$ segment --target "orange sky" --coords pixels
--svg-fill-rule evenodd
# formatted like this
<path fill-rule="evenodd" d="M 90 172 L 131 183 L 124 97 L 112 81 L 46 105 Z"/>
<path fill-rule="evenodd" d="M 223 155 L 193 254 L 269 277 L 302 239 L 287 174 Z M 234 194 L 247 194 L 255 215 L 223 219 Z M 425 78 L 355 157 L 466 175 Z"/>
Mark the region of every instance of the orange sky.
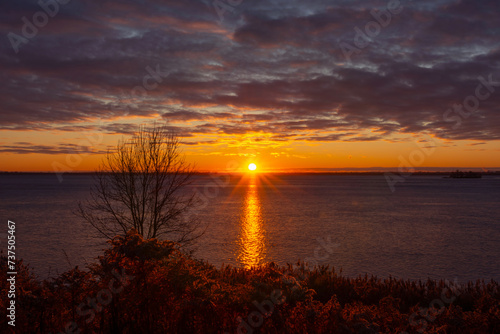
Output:
<path fill-rule="evenodd" d="M 347 142 L 341 141 L 321 142 L 286 140 L 282 141 L 272 140 L 270 134 L 258 132 L 242 135 L 214 134 L 200 134 L 195 137 L 182 138 L 182 148 L 189 162 L 194 163 L 198 171 L 244 171 L 250 162 L 256 163 L 260 171 L 292 171 L 300 169 L 329 168 L 346 168 L 397 167 L 403 165 L 414 167 L 465 167 L 492 168 L 500 166 L 499 141 L 492 141 L 480 144 L 476 141 L 446 141 L 418 134 L 412 135 L 401 135 L 396 138 L 374 141 Z M 1 171 L 91 171 L 96 169 L 106 150 L 126 136 L 100 132 L 96 130 L 79 132 L 58 130 L 48 131 L 0 131 L 0 136 L 4 153 L 0 153 Z M 15 150 L 19 143 L 32 143 L 32 151 Z M 148 118 L 128 120 L 130 124 L 144 124 L 152 121 Z M 8 147 L 11 152 L 5 152 Z"/>
<path fill-rule="evenodd" d="M 138 125 L 154 121 L 164 121 L 182 137 L 187 158 L 201 171 L 225 171 L 231 165 L 245 166 L 254 161 L 261 171 L 291 171 L 308 169 L 397 168 L 401 165 L 417 168 L 500 168 L 500 121 L 499 22 L 493 2 L 478 7 L 457 0 L 416 1 L 406 4 L 383 25 L 373 13 L 387 8 L 386 1 L 324 1 L 314 2 L 289 0 L 285 4 L 274 1 L 259 3 L 245 2 L 222 14 L 204 1 L 163 1 L 151 6 L 139 1 L 115 2 L 71 2 L 32 37 L 24 39 L 23 17 L 33 18 L 34 10 L 42 10 L 34 2 L 8 2 L 0 27 L 4 40 L 0 60 L 2 83 L 0 87 L 0 171 L 91 171 L 97 168 L 102 155 L 125 135 L 131 135 Z M 382 24 L 376 32 L 365 30 Z"/>

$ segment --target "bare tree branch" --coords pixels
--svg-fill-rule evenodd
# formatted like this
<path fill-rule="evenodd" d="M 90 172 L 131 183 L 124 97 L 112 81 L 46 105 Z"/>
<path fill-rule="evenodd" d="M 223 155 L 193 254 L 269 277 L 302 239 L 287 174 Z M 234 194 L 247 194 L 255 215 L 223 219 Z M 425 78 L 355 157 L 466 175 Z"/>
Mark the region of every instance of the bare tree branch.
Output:
<path fill-rule="evenodd" d="M 186 162 L 179 150 L 180 142 L 176 135 L 155 123 L 152 127 L 143 127 L 129 140 L 119 142 L 114 152 L 108 151 L 95 175 L 96 182 L 91 191 L 91 198 L 83 203 L 79 203 L 77 214 L 88 222 L 102 235 L 110 239 L 119 234 L 125 235 L 129 230 L 134 229 L 146 239 L 164 237 L 186 246 L 191 244 L 201 235 L 199 223 L 192 219 L 186 220 L 184 215 L 194 204 L 194 195 L 182 192 L 190 182 L 194 171 L 192 166 Z"/>

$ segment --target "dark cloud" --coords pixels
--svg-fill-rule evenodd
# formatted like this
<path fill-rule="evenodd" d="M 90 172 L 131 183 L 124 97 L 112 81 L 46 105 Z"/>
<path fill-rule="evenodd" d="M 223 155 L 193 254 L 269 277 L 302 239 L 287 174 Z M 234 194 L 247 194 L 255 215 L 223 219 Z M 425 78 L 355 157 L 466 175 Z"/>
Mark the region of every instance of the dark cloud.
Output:
<path fill-rule="evenodd" d="M 480 101 L 479 111 L 469 115 L 455 112 L 444 117 L 448 109 L 475 95 L 480 76 L 500 83 L 500 5 L 498 1 L 444 0 L 402 1 L 402 13 L 391 15 L 390 23 L 347 60 L 340 43 L 355 46 L 356 28 L 364 30 L 367 24 L 375 20 L 372 11 L 385 11 L 389 1 L 254 1 L 244 1 L 231 12 L 225 12 L 221 21 L 212 1 L 89 1 L 75 1 L 59 6 L 59 12 L 15 53 L 8 36 L 10 32 L 22 36 L 23 16 L 32 22 L 34 14 L 42 10 L 36 1 L 7 0 L 0 3 L 0 33 L 3 37 L 0 46 L 0 129 L 82 131 L 76 123 L 100 119 L 103 123 L 97 128 L 104 132 L 130 134 L 133 126 L 113 121 L 118 117 L 128 117 L 161 115 L 186 139 L 201 134 L 237 135 L 252 132 L 271 133 L 270 140 L 347 141 L 389 140 L 389 136 L 408 133 L 424 133 L 452 140 L 500 140 L 500 86 L 495 86 L 489 97 Z M 62 147 L 36 147 L 45 152 L 63 152 L 71 148 Z M 19 144 L 2 149 L 30 152 L 29 146 Z"/>
<path fill-rule="evenodd" d="M 0 148 L 0 153 L 7 153 L 30 154 L 103 154 L 108 151 L 95 148 L 90 146 L 71 144 L 63 143 L 56 145 L 38 145 L 33 143 L 25 142 L 17 142 L 12 145 L 3 145 Z"/>

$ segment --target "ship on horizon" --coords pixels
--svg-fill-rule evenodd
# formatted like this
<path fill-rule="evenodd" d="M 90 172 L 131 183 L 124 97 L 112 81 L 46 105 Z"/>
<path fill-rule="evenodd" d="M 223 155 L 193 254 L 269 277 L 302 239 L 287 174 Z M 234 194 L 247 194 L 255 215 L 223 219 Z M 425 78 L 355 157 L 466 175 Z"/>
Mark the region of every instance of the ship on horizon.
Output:
<path fill-rule="evenodd" d="M 480 173 L 470 171 L 466 172 L 458 170 L 457 170 L 454 172 L 450 173 L 449 178 L 482 178 L 482 174 Z"/>

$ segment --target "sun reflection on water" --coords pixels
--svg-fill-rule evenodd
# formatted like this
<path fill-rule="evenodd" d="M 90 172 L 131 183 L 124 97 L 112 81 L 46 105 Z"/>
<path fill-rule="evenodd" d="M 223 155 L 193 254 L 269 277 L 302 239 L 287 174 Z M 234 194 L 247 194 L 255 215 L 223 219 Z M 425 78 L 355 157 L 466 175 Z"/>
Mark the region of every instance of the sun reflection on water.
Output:
<path fill-rule="evenodd" d="M 256 177 L 254 176 L 249 179 L 248 186 L 245 197 L 244 205 L 240 221 L 240 232 L 239 241 L 240 247 L 238 257 L 239 262 L 246 268 L 258 265 L 264 262 L 266 250 L 263 219 L 261 211 L 261 205 L 258 192 L 258 187 Z"/>

